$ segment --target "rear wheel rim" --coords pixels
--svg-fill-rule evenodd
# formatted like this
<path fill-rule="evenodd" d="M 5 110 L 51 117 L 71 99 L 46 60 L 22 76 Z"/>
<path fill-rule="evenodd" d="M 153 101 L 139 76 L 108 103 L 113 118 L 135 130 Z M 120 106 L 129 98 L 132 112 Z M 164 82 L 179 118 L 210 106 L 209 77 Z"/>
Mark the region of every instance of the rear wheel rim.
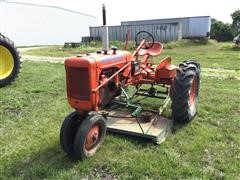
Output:
<path fill-rule="evenodd" d="M 196 78 L 194 78 L 192 82 L 191 87 L 189 93 L 189 102 L 190 106 L 194 105 L 196 100 L 196 96 L 197 84 Z"/>
<path fill-rule="evenodd" d="M 8 77 L 12 72 L 14 67 L 14 58 L 10 51 L 5 47 L 0 45 L 0 79 L 4 79 Z"/>
<path fill-rule="evenodd" d="M 93 149 L 93 148 L 97 146 L 97 145 L 100 141 L 100 127 L 101 129 L 100 125 L 95 125 L 91 127 L 88 132 L 86 138 L 85 143 L 84 145 L 86 150 L 89 151 Z"/>

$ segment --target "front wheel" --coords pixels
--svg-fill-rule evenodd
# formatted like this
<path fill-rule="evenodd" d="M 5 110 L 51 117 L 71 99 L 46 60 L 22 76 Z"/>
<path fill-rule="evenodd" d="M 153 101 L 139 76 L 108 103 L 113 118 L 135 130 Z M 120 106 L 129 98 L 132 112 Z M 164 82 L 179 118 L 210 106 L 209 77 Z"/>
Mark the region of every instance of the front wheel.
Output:
<path fill-rule="evenodd" d="M 188 122 L 192 120 L 196 113 L 197 105 L 199 97 L 200 79 L 200 64 L 194 61 L 185 61 L 179 65 L 179 68 L 175 77 L 171 88 L 172 110 L 172 116 L 175 122 L 176 121 L 181 123 L 185 123 Z"/>
<path fill-rule="evenodd" d="M 101 115 L 94 112 L 88 115 L 83 121 L 78 129 L 74 142 L 74 153 L 76 158 L 82 160 L 83 160 L 89 157 L 93 156 L 100 147 L 104 140 L 106 132 L 106 119 Z"/>
<path fill-rule="evenodd" d="M 78 129 L 81 123 L 84 118 L 84 115 L 77 113 L 79 112 L 74 111 L 67 116 L 62 124 L 60 132 L 60 143 L 63 150 L 69 155 L 73 157 L 74 157 L 73 146 L 75 137 Z"/>

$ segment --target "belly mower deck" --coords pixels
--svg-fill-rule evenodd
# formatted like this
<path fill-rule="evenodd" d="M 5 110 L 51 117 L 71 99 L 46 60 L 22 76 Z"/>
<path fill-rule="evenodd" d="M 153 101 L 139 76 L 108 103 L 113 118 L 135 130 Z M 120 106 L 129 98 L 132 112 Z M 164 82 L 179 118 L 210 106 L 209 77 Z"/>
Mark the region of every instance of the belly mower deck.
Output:
<path fill-rule="evenodd" d="M 163 142 L 168 134 L 171 132 L 172 122 L 172 120 L 168 119 L 157 114 L 148 122 L 140 122 L 135 118 L 129 118 L 129 115 L 131 115 L 131 112 L 121 111 L 115 111 L 111 112 L 111 115 L 116 116 L 120 115 L 123 117 L 119 118 L 113 117 L 108 117 L 107 120 L 107 127 L 108 131 L 119 133 L 127 134 L 141 137 L 150 139 L 154 141 L 155 143 L 159 144 Z"/>
<path fill-rule="evenodd" d="M 173 125 L 173 121 L 169 119 L 162 116 L 161 115 L 164 109 L 167 105 L 170 100 L 170 98 L 166 98 L 162 105 L 159 109 L 159 111 L 156 111 L 142 110 L 136 118 L 132 115 L 133 113 L 131 108 L 117 104 L 112 105 L 110 108 L 105 109 L 101 113 L 105 116 L 107 120 L 106 122 L 108 131 L 118 133 L 131 135 L 141 137 L 148 139 L 150 139 L 155 143 L 159 144 L 163 142 L 166 139 L 167 135 L 171 133 L 172 125 Z"/>

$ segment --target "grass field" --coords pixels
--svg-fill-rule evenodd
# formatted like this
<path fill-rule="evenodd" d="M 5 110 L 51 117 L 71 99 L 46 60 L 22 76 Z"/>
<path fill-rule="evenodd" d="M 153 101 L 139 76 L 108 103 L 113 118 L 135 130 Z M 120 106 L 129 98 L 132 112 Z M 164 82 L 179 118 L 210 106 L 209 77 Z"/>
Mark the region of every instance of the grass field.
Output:
<path fill-rule="evenodd" d="M 110 178 L 131 179 L 232 179 L 240 179 L 240 55 L 240 51 L 231 48 L 229 44 L 211 43 L 207 45 L 190 44 L 192 45 L 170 46 L 165 51 L 161 57 L 169 55 L 173 58 L 173 63 L 177 64 L 186 59 L 198 59 L 202 67 L 202 76 L 200 96 L 200 102 L 197 115 L 192 122 L 184 126 L 175 125 L 173 134 L 161 145 L 156 145 L 151 142 L 137 138 L 108 133 L 101 149 L 95 156 L 83 162 L 78 162 L 71 159 L 61 150 L 59 143 L 59 130 L 64 117 L 72 111 L 67 102 L 65 88 L 65 73 L 63 65 L 37 62 L 23 62 L 20 75 L 16 82 L 9 86 L 0 89 L 0 179 L 78 179 L 82 178 L 95 179 Z M 64 56 L 77 54 L 77 49 L 70 49 L 65 52 Z M 52 56 L 63 56 L 57 46 Z M 39 55 L 39 50 L 34 50 L 25 54 Z M 44 55 L 49 56 L 49 50 L 45 49 L 45 53 L 40 52 Z M 165 112 L 165 116 L 170 116 L 170 108 Z M 154 58 L 155 63 L 161 58 Z M 92 50 L 98 49 L 95 46 Z"/>

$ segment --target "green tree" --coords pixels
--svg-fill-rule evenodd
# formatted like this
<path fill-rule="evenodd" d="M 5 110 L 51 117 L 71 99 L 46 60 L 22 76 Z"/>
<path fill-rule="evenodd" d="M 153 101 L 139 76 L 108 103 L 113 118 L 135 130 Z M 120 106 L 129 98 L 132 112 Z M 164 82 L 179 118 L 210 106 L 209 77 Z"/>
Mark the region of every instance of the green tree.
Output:
<path fill-rule="evenodd" d="M 240 10 L 235 10 L 237 11 L 234 11 L 231 15 L 233 21 L 232 24 L 232 30 L 235 37 L 239 32 L 240 34 Z"/>
<path fill-rule="evenodd" d="M 231 25 L 227 23 L 224 23 L 215 19 L 211 19 L 211 31 L 210 35 L 212 39 L 216 39 L 218 41 L 232 41 L 233 38 L 232 29 Z"/>

